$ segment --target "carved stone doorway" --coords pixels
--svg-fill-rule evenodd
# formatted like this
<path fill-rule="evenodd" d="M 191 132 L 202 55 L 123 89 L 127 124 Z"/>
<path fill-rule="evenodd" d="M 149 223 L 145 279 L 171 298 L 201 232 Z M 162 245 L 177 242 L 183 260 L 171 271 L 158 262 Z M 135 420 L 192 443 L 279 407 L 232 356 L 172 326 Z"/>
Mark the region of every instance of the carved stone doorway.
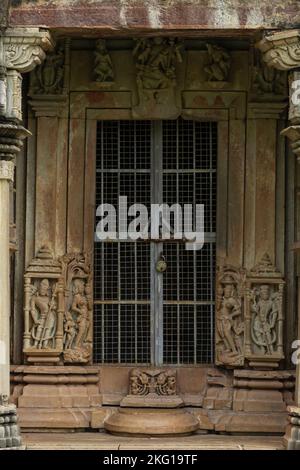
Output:
<path fill-rule="evenodd" d="M 213 363 L 214 339 L 214 304 L 216 201 L 217 124 L 213 122 L 199 122 L 180 118 L 176 120 L 154 121 L 99 121 L 97 130 L 96 191 L 96 206 L 102 203 L 111 204 L 118 208 L 119 196 L 127 196 L 127 209 L 133 204 L 146 204 L 150 215 L 150 204 L 193 204 L 204 204 L 204 219 L 205 245 L 200 251 L 187 250 L 185 240 L 173 240 L 171 227 L 171 240 L 161 240 L 161 232 L 155 237 L 134 241 L 126 237 L 122 240 L 96 241 L 94 247 L 94 363 L 130 366 L 136 365 L 153 366 L 189 366 Z M 128 224 L 138 215 L 128 219 Z M 101 220 L 96 216 L 96 224 Z"/>

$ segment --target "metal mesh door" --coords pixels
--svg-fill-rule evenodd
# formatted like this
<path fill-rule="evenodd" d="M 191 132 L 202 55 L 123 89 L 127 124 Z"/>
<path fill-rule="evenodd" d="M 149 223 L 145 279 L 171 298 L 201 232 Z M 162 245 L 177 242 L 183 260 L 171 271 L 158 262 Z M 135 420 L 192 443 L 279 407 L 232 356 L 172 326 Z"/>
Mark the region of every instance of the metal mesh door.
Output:
<path fill-rule="evenodd" d="M 169 364 L 190 364 L 209 363 L 213 362 L 214 326 L 214 284 L 215 262 L 216 199 L 217 125 L 213 123 L 198 122 L 180 119 L 176 121 L 166 121 L 162 122 L 163 140 L 163 201 L 171 205 L 175 202 L 182 204 L 204 204 L 204 225 L 206 242 L 201 251 L 187 251 L 184 244 L 179 242 L 165 243 L 163 247 L 163 251 L 168 267 L 164 275 L 163 284 L 163 362 Z"/>
<path fill-rule="evenodd" d="M 117 208 L 119 195 L 128 197 L 128 206 L 134 203 L 145 203 L 150 210 L 151 201 L 171 204 L 200 203 L 205 204 L 205 221 L 206 243 L 201 251 L 187 251 L 182 241 L 133 241 L 129 240 L 96 242 L 94 249 L 94 359 L 95 363 L 158 364 L 188 364 L 211 363 L 213 359 L 215 246 L 217 127 L 215 123 L 203 123 L 179 119 L 172 121 L 155 122 L 145 121 L 107 121 L 98 123 L 97 141 L 96 206 L 103 202 L 112 204 Z M 165 274 L 158 274 L 155 269 L 158 253 L 163 253 L 168 264 Z M 159 289 L 156 280 L 161 275 L 161 283 Z"/>
<path fill-rule="evenodd" d="M 128 364 L 143 363 L 150 364 L 151 352 L 150 342 L 151 338 L 150 291 L 150 243 L 127 241 L 96 242 L 94 250 L 94 362 L 99 363 L 124 363 Z M 99 123 L 97 135 L 96 186 L 96 206 L 102 202 L 112 204 L 117 208 L 119 195 L 126 195 L 128 199 L 128 205 L 138 202 L 150 205 L 151 189 L 151 122 L 131 121 L 109 121 Z"/>

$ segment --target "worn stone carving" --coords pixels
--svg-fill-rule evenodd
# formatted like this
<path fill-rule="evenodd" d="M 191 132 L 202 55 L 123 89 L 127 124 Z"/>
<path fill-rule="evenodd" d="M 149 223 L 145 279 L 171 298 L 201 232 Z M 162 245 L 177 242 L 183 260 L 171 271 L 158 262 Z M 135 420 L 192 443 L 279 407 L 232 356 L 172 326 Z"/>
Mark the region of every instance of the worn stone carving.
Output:
<path fill-rule="evenodd" d="M 172 370 L 167 370 L 135 369 L 131 372 L 130 379 L 130 394 L 144 396 L 150 394 L 155 394 L 161 396 L 170 396 L 176 394 L 176 371 Z"/>
<path fill-rule="evenodd" d="M 51 252 L 48 247 L 44 246 L 39 251 L 36 257 L 31 263 L 26 272 L 25 277 L 25 302 L 24 313 L 25 317 L 24 346 L 24 352 L 30 363 L 41 357 L 49 357 L 49 362 L 56 361 L 63 349 L 63 315 L 64 309 L 63 286 L 62 271 L 61 262 L 54 260 Z"/>
<path fill-rule="evenodd" d="M 63 90 L 64 80 L 64 64 L 65 62 L 64 45 L 65 44 L 61 43 L 56 50 L 48 54 L 47 55 L 44 61 L 40 66 L 35 68 L 31 75 L 30 91 L 29 94 L 32 95 L 43 95 L 41 94 L 52 95 L 61 94 Z"/>
<path fill-rule="evenodd" d="M 245 283 L 245 274 L 244 270 L 235 268 L 231 266 L 225 266 L 217 271 L 217 288 L 216 311 L 216 363 L 225 365 L 236 366 L 243 365 L 244 361 L 244 320 L 243 303 Z"/>
<path fill-rule="evenodd" d="M 268 66 L 262 59 L 261 54 L 255 54 L 255 63 L 253 69 L 253 90 L 257 95 L 261 96 L 265 96 L 266 94 L 279 95 L 283 96 L 287 95 L 287 76 L 285 72 L 277 70 Z"/>
<path fill-rule="evenodd" d="M 277 366 L 279 360 L 283 358 L 283 296 L 284 282 L 280 273 L 272 263 L 267 253 L 260 263 L 251 270 L 247 282 L 245 310 L 246 325 L 245 332 L 245 355 L 250 362 L 250 365 L 255 365 L 261 362 L 270 364 L 270 366 Z"/>
<path fill-rule="evenodd" d="M 3 394 L 0 397 L 0 449 L 15 448 L 20 448 L 22 443 L 20 433 L 19 427 L 17 421 L 16 406 L 13 404 L 9 404 L 7 395 Z"/>
<path fill-rule="evenodd" d="M 110 87 L 114 82 L 114 73 L 113 64 L 109 52 L 108 52 L 105 39 L 99 39 L 96 43 L 96 47 L 94 55 L 94 71 L 95 81 L 100 85 L 104 87 Z"/>
<path fill-rule="evenodd" d="M 2 179 L 6 179 L 10 181 L 13 181 L 14 179 L 14 171 L 15 165 L 13 162 L 4 160 L 0 160 L 0 180 Z"/>
<path fill-rule="evenodd" d="M 45 53 L 52 50 L 54 44 L 48 31 L 43 31 L 38 28 L 28 28 L 25 30 L 22 28 L 14 28 L 12 29 L 8 28 L 0 39 L 3 44 L 5 62 L 5 66 L 9 69 L 14 69 L 21 73 L 29 72 L 42 63 L 46 55 Z"/>
<path fill-rule="evenodd" d="M 30 132 L 28 131 L 22 126 L 13 122 L 6 122 L 0 122 L 0 160 L 13 160 L 18 152 L 21 150 L 23 144 L 22 142 L 26 137 L 30 135 Z M 5 172 L 7 173 L 6 163 L 3 163 L 3 168 L 6 168 Z M 11 169 L 9 175 L 11 175 Z"/>
<path fill-rule="evenodd" d="M 283 439 L 284 444 L 287 450 L 300 450 L 300 408 L 295 406 L 290 406 L 287 408 L 288 414 L 288 423 L 285 435 Z"/>
<path fill-rule="evenodd" d="M 61 259 L 63 265 L 63 269 L 65 282 L 65 304 L 64 327 L 64 362 L 69 363 L 86 363 L 91 359 L 92 347 L 92 309 L 93 311 L 91 280 L 91 272 L 90 263 L 87 255 L 77 254 L 68 254 Z"/>
<path fill-rule="evenodd" d="M 269 67 L 273 67 L 279 70 L 288 70 L 299 67 L 300 59 L 300 35 L 299 30 L 287 30 L 280 32 L 276 32 L 270 35 L 267 35 L 260 41 L 256 45 L 262 52 L 264 60 Z"/>
<path fill-rule="evenodd" d="M 227 82 L 231 65 L 231 58 L 230 53 L 223 48 L 217 45 L 207 44 L 207 48 L 209 60 L 208 64 L 203 68 L 207 76 L 207 80 L 210 82 Z"/>
<path fill-rule="evenodd" d="M 143 38 L 136 40 L 136 44 L 133 52 L 137 73 L 136 78 L 137 82 L 139 105 L 135 110 L 136 114 L 145 115 L 151 109 L 151 116 L 164 114 L 173 115 L 178 115 L 178 109 L 176 105 L 175 90 L 177 85 L 176 64 L 183 61 L 181 50 L 183 44 L 178 39 L 157 37 L 158 38 Z"/>

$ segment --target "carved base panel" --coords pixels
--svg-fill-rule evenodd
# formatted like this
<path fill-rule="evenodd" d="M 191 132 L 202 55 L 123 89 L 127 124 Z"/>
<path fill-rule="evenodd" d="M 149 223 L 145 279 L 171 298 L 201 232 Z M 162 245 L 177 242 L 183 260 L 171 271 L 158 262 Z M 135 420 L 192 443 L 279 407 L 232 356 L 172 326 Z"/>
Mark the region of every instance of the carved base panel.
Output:
<path fill-rule="evenodd" d="M 99 369 L 90 367 L 72 366 L 14 366 L 12 373 L 12 379 L 13 389 L 12 398 L 17 405 L 21 428 L 33 430 L 46 429 L 79 429 L 90 428 L 92 412 L 98 409 L 101 404 L 101 397 L 99 387 Z"/>
<path fill-rule="evenodd" d="M 104 423 L 104 428 L 111 433 L 121 435 L 141 436 L 142 435 L 148 436 L 167 435 L 186 435 L 194 432 L 199 428 L 199 423 L 196 417 L 191 413 L 186 410 L 180 409 L 173 409 L 171 410 L 161 409 L 121 408 L 106 419 Z"/>
<path fill-rule="evenodd" d="M 20 433 L 19 428 L 17 421 L 18 421 L 16 409 L 15 405 L 11 404 L 7 405 L 0 405 L 0 450 L 7 449 L 21 449 L 22 445 Z"/>
<path fill-rule="evenodd" d="M 288 423 L 283 441 L 285 446 L 289 450 L 300 450 L 300 407 L 291 406 L 287 408 L 288 414 Z"/>

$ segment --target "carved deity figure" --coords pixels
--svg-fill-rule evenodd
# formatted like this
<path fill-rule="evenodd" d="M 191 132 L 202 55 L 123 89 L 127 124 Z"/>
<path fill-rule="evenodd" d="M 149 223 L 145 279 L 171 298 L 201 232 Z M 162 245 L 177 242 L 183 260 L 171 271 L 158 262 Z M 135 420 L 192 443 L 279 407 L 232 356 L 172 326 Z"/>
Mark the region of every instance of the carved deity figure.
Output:
<path fill-rule="evenodd" d="M 176 71 L 175 69 L 176 61 L 182 62 L 182 59 L 180 51 L 181 44 L 173 38 L 164 38 L 159 37 L 155 38 L 144 38 L 137 40 L 136 46 L 133 51 L 133 55 L 136 57 L 137 79 L 138 88 L 142 90 L 160 90 L 169 88 L 176 85 Z"/>
<path fill-rule="evenodd" d="M 278 305 L 276 295 L 271 295 L 270 285 L 261 285 L 257 291 L 252 293 L 253 297 L 252 298 L 251 308 L 253 315 L 251 329 L 251 336 L 255 345 L 258 346 L 262 354 L 273 354 L 277 339 L 276 327 L 278 315 Z"/>
<path fill-rule="evenodd" d="M 74 295 L 71 310 L 76 316 L 77 334 L 73 345 L 77 348 L 82 347 L 85 340 L 87 336 L 90 324 L 89 311 L 88 300 L 86 294 L 85 282 L 81 279 L 74 279 Z"/>
<path fill-rule="evenodd" d="M 109 84 L 113 83 L 114 79 L 113 63 L 109 54 L 107 50 L 106 43 L 105 39 L 99 39 L 96 43 L 96 48 L 94 56 L 94 67 L 95 81 L 104 84 Z"/>
<path fill-rule="evenodd" d="M 231 63 L 231 57 L 229 53 L 223 48 L 217 45 L 207 44 L 207 48 L 209 57 L 209 64 L 203 68 L 206 73 L 209 81 L 227 81 L 230 69 Z"/>
<path fill-rule="evenodd" d="M 55 340 L 54 338 L 56 330 L 56 284 L 52 290 L 48 279 L 42 279 L 37 289 L 31 298 L 30 305 L 30 311 L 33 322 L 33 325 L 30 333 L 33 340 L 33 347 L 39 349 L 47 349 L 49 346 L 54 347 Z"/>
<path fill-rule="evenodd" d="M 34 94 L 60 94 L 63 88 L 64 70 L 64 46 L 60 45 L 57 51 L 47 54 L 46 58 L 42 65 L 38 67 L 32 72 L 31 93 Z"/>
<path fill-rule="evenodd" d="M 226 275 L 219 286 L 217 304 L 217 331 L 219 338 L 219 342 L 222 341 L 224 348 L 224 352 L 227 357 L 241 356 L 243 352 L 242 349 L 242 341 L 241 334 L 243 333 L 244 327 L 243 323 L 241 320 L 241 302 L 237 295 L 236 290 L 235 281 L 232 276 Z"/>
<path fill-rule="evenodd" d="M 72 313 L 68 311 L 65 313 L 64 326 L 64 345 L 65 349 L 68 349 L 72 347 L 73 342 L 76 335 L 76 323 L 73 318 Z"/>

